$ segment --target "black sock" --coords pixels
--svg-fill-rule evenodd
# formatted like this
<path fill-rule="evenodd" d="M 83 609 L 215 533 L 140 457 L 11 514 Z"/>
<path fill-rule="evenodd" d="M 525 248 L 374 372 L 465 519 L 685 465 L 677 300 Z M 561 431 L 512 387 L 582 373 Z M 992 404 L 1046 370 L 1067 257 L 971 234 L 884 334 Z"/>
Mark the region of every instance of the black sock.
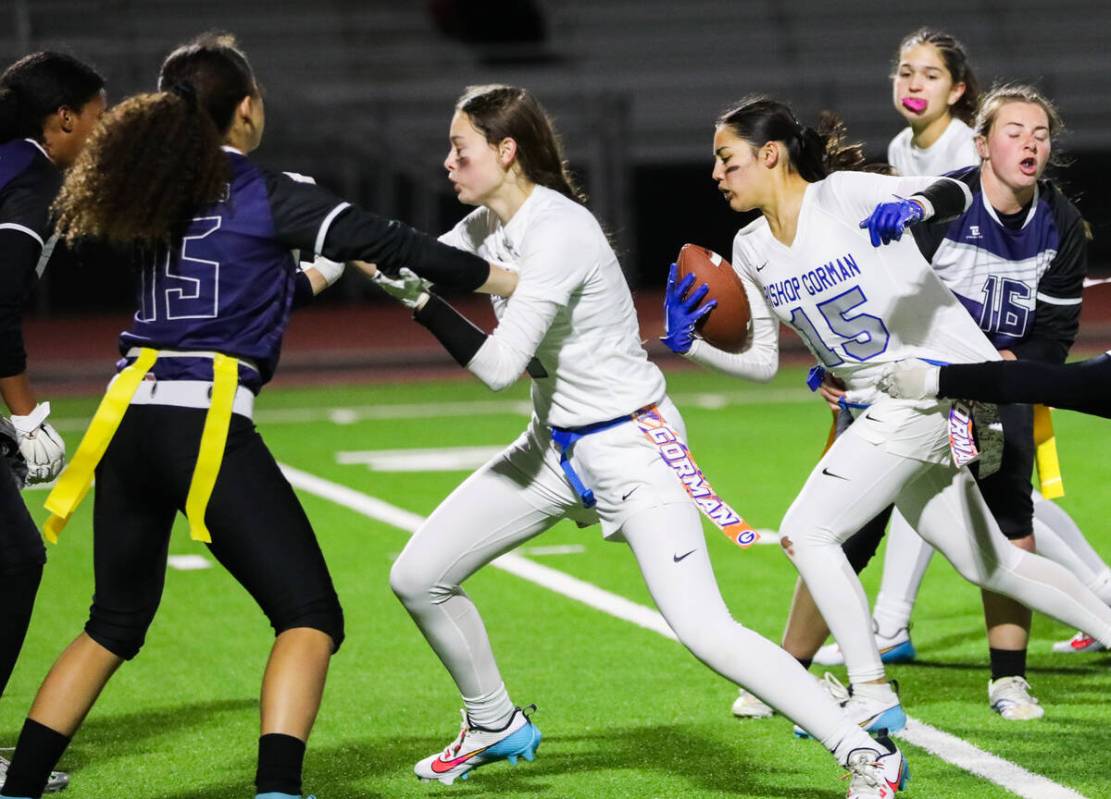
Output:
<path fill-rule="evenodd" d="M 304 741 L 292 736 L 274 733 L 261 736 L 259 740 L 258 768 L 256 776 L 256 789 L 259 794 L 271 792 L 285 793 L 300 796 L 302 788 L 301 776 L 306 745 Z"/>
<path fill-rule="evenodd" d="M 51 773 L 70 742 L 69 738 L 29 718 L 24 723 L 0 797 L 41 797 Z"/>
<path fill-rule="evenodd" d="M 1004 677 L 1015 676 L 1025 677 L 1027 650 L 1005 650 L 989 648 L 992 677 L 993 681 Z"/>
<path fill-rule="evenodd" d="M 43 567 L 40 563 L 15 573 L 0 575 L 0 607 L 3 611 L 0 615 L 0 695 L 2 695 L 12 672 L 23 644 L 30 621 L 37 591 L 42 575 Z"/>
<path fill-rule="evenodd" d="M 813 662 L 813 658 L 796 658 L 800 664 L 804 669 L 809 670 Z"/>

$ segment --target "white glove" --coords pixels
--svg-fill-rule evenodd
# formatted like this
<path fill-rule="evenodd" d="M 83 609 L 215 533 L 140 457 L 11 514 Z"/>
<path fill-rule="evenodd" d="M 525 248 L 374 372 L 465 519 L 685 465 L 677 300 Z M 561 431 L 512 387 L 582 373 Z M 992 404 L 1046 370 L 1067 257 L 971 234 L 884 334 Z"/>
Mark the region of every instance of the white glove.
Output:
<path fill-rule="evenodd" d="M 901 399 L 920 400 L 936 398 L 938 393 L 940 367 L 936 366 L 909 362 L 901 362 L 886 365 L 879 379 L 877 385 L 880 390 L 892 397 Z"/>
<path fill-rule="evenodd" d="M 431 284 L 406 267 L 401 267 L 397 278 L 391 278 L 379 270 L 372 279 L 382 290 L 408 307 L 414 309 L 422 307 L 428 298 L 428 290 Z"/>
<path fill-rule="evenodd" d="M 30 414 L 23 416 L 15 415 L 11 416 L 11 421 L 17 435 L 17 443 L 28 468 L 27 485 L 52 481 L 61 472 L 65 461 L 65 445 L 63 440 L 46 420 L 50 412 L 50 402 L 43 402 L 38 404 Z"/>
<path fill-rule="evenodd" d="M 337 262 L 320 255 L 317 255 L 311 264 L 306 265 L 305 268 L 313 268 L 317 270 L 325 280 L 328 286 L 332 286 L 343 275 L 346 265 L 342 262 Z"/>

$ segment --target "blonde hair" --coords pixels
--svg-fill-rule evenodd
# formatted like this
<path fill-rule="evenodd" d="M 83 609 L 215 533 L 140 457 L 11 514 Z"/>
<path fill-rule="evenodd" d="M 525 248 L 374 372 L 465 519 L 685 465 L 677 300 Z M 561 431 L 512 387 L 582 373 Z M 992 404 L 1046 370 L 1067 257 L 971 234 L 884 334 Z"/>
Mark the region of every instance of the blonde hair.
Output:
<path fill-rule="evenodd" d="M 1011 83 L 994 86 L 982 99 L 975 120 L 974 130 L 977 135 L 988 136 L 1000 109 L 1008 103 L 1019 102 L 1039 105 L 1045 112 L 1048 118 L 1050 139 L 1054 138 L 1065 131 L 1064 123 L 1054 103 L 1032 85 Z"/>

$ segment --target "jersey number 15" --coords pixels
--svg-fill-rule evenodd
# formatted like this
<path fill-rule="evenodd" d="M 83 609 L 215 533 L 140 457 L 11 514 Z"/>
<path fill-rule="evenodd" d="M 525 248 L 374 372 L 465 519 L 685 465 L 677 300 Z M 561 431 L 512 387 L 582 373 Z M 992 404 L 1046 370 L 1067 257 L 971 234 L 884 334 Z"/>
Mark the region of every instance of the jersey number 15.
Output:
<path fill-rule="evenodd" d="M 167 248 L 158 252 L 142 271 L 140 291 L 140 308 L 136 318 L 142 322 L 154 322 L 160 320 L 216 318 L 219 307 L 219 261 L 199 257 L 199 243 L 220 228 L 222 220 L 219 216 L 194 218 L 180 244 L 180 254 L 176 259 L 172 250 Z"/>
<path fill-rule="evenodd" d="M 890 334 L 881 318 L 861 312 L 853 314 L 852 311 L 865 303 L 868 299 L 858 285 L 842 294 L 820 303 L 816 307 L 831 332 L 840 340 L 840 344 L 828 345 L 813 322 L 800 306 L 791 311 L 790 323 L 807 342 L 822 364 L 828 367 L 836 366 L 848 360 L 857 361 L 867 361 L 886 351 Z"/>

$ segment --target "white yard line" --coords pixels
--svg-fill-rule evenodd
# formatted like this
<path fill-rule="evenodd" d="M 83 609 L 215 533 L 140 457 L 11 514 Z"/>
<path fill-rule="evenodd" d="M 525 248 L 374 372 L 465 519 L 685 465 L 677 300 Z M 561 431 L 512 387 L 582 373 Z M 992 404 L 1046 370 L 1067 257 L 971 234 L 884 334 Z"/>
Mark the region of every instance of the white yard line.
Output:
<path fill-rule="evenodd" d="M 899 737 L 971 773 L 995 783 L 1017 795 L 1029 799 L 1086 799 L 1083 795 L 1074 790 L 982 750 L 960 738 L 913 718 L 909 718 L 907 726 Z"/>
<path fill-rule="evenodd" d="M 394 403 L 354 406 L 336 406 L 256 410 L 255 419 L 259 424 L 298 424 L 324 422 L 340 425 L 348 425 L 364 421 L 374 421 L 502 415 L 528 417 L 532 411 L 531 401 L 522 400 L 487 400 L 416 403 Z M 731 392 L 708 392 L 671 394 L 671 398 L 681 408 L 696 408 L 704 410 L 718 410 L 730 406 L 814 402 L 814 395 L 805 389 L 768 389 Z M 82 432 L 88 425 L 89 417 L 60 417 L 51 420 L 54 427 L 63 432 Z"/>
<path fill-rule="evenodd" d="M 957 767 L 990 781 L 1025 799 L 1086 799 L 1081 794 L 981 749 L 962 739 L 911 718 L 901 737 Z M 608 614 L 676 641 L 675 635 L 658 612 L 555 569 L 534 562 L 511 552 L 495 560 L 493 566 Z M 283 464 L 282 471 L 295 487 L 410 533 L 416 530 L 424 518 L 384 501 Z"/>

